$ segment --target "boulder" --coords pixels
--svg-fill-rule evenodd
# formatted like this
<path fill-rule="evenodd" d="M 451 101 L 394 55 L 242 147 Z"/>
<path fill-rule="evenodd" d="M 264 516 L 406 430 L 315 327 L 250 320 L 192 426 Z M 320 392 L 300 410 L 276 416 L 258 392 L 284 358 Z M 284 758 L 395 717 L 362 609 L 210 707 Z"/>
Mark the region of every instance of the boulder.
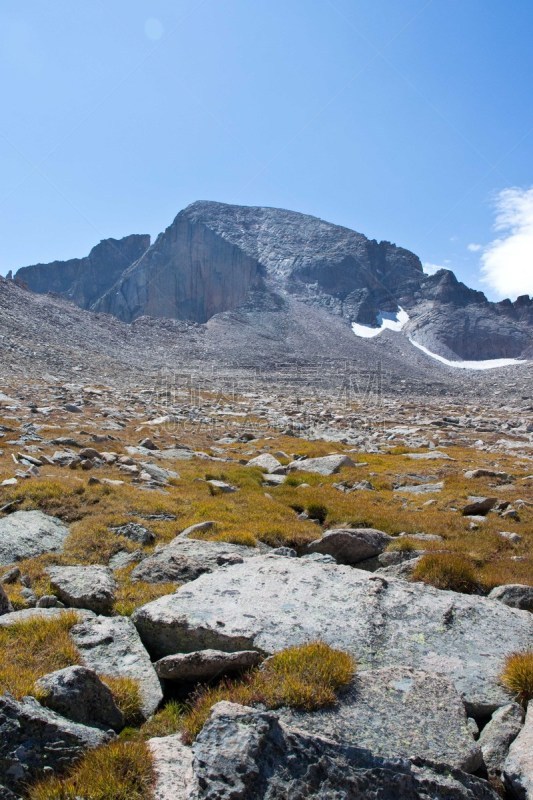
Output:
<path fill-rule="evenodd" d="M 435 483 L 408 485 L 397 487 L 394 491 L 398 493 L 417 494 L 429 494 L 441 492 L 444 488 L 444 482 L 437 482 Z"/>
<path fill-rule="evenodd" d="M 100 679 L 94 671 L 82 666 L 72 666 L 48 674 L 39 679 L 35 685 L 38 690 L 44 693 L 43 703 L 50 709 L 75 722 L 89 726 L 120 731 L 124 726 L 123 716 L 116 704 L 112 692 Z"/>
<path fill-rule="evenodd" d="M 289 471 L 297 470 L 302 471 L 320 474 L 326 476 L 338 473 L 342 467 L 348 467 L 355 466 L 354 462 L 347 456 L 340 454 L 333 454 L 324 457 L 310 458 L 299 460 L 291 462 L 288 466 Z"/>
<path fill-rule="evenodd" d="M 156 741 L 156 774 L 161 774 L 164 765 L 173 769 L 180 794 L 156 794 L 157 800 L 192 799 L 214 800 L 300 800 L 307 798 L 318 800 L 377 798 L 381 800 L 497 800 L 497 796 L 486 781 L 445 765 L 439 765 L 420 759 L 396 759 L 379 756 L 368 749 L 312 735 L 284 724 L 275 713 L 224 702 L 216 705 L 192 748 L 192 758 L 172 736 Z"/>
<path fill-rule="evenodd" d="M 470 470 L 465 472 L 465 478 L 469 479 L 488 478 L 492 478 L 497 480 L 502 483 L 511 483 L 514 479 L 507 473 L 484 468 L 477 468 L 479 469 Z"/>
<path fill-rule="evenodd" d="M 164 657 L 155 663 L 155 670 L 161 679 L 189 682 L 206 681 L 228 674 L 232 674 L 242 672 L 255 666 L 261 661 L 261 655 L 256 650 L 240 651 L 230 653 L 217 650 L 209 649 L 190 653 L 181 653 Z"/>
<path fill-rule="evenodd" d="M 491 511 L 497 503 L 497 498 L 489 497 L 490 498 L 470 497 L 467 505 L 463 508 L 462 513 L 465 516 L 478 516 L 476 515 L 484 516 Z"/>
<path fill-rule="evenodd" d="M 60 551 L 69 532 L 59 519 L 47 515 L 39 511 L 18 511 L 0 520 L 0 565 L 8 565 L 14 562 L 37 556 L 43 553 Z"/>
<path fill-rule="evenodd" d="M 79 651 L 83 664 L 103 676 L 120 677 L 130 677 L 138 682 L 142 700 L 142 711 L 146 718 L 154 714 L 162 699 L 161 685 L 152 664 L 132 622 L 127 617 L 93 617 L 73 627 L 70 633 L 72 639 Z"/>
<path fill-rule="evenodd" d="M 511 607 L 533 612 L 533 586 L 518 584 L 509 584 L 496 587 L 487 595 L 491 599 L 497 600 Z"/>
<path fill-rule="evenodd" d="M 381 554 L 392 540 L 392 537 L 381 531 L 369 528 L 351 529 L 334 529 L 326 531 L 321 538 L 310 543 L 307 547 L 307 551 L 311 553 L 320 553 L 333 556 L 339 564 L 355 564 Z"/>
<path fill-rule="evenodd" d="M 155 534 L 144 526 L 134 522 L 130 522 L 126 524 L 112 529 L 115 534 L 122 536 L 136 543 L 147 545 L 153 543 L 155 540 Z"/>
<path fill-rule="evenodd" d="M 356 674 L 348 690 L 342 693 L 336 706 L 310 713 L 287 709 L 277 712 L 281 721 L 292 727 L 348 745 L 367 749 L 377 756 L 406 758 L 419 757 L 473 772 L 483 765 L 481 751 L 469 730 L 464 706 L 454 686 L 446 677 L 401 666 L 370 670 Z"/>
<path fill-rule="evenodd" d="M 113 607 L 116 585 L 112 570 L 107 567 L 96 565 L 88 566 L 59 566 L 49 567 L 47 571 L 53 588 L 62 602 L 68 607 L 88 609 L 100 614 L 110 613 Z"/>
<path fill-rule="evenodd" d="M 521 730 L 524 718 L 523 708 L 516 703 L 510 703 L 501 707 L 494 712 L 490 720 L 483 729 L 479 738 L 479 744 L 482 750 L 483 758 L 489 774 L 498 774 L 502 771 L 510 746 Z"/>
<path fill-rule="evenodd" d="M 503 772 L 505 785 L 510 791 L 512 797 L 518 800 L 533 800 L 533 704 L 530 703 L 523 728 L 510 746 L 509 752 L 504 764 Z"/>
<path fill-rule="evenodd" d="M 8 613 L 13 612 L 13 609 L 4 589 L 0 583 L 0 616 L 4 615 Z"/>
<path fill-rule="evenodd" d="M 151 796 L 152 800 L 198 800 L 197 790 L 198 786 L 193 771 L 193 753 L 191 749 L 183 744 L 181 734 L 175 734 L 169 736 L 149 739 L 148 744 L 152 758 L 154 777 L 154 785 Z"/>
<path fill-rule="evenodd" d="M 179 479 L 179 473 L 161 467 L 151 463 L 142 461 L 141 465 L 144 471 L 150 476 L 151 480 L 162 485 L 167 484 L 170 479 Z"/>
<path fill-rule="evenodd" d="M 110 739 L 109 734 L 94 728 L 72 722 L 50 710 L 43 708 L 34 698 L 26 698 L 20 702 L 9 696 L 0 696 L 0 774 L 4 786 L 15 792 L 23 792 L 28 783 L 44 776 L 45 772 L 62 772 L 70 767 L 89 749 L 97 747 Z"/>
<path fill-rule="evenodd" d="M 316 639 L 352 653 L 362 669 L 402 665 L 446 675 L 455 685 L 473 716 L 486 715 L 508 702 L 508 695 L 498 680 L 505 658 L 509 653 L 529 648 L 533 632 L 533 616 L 482 597 L 440 590 L 418 583 L 411 583 L 308 557 L 303 559 L 266 555 L 249 559 L 228 569 L 204 575 L 170 595 L 162 597 L 136 610 L 132 618 L 146 646 L 157 658 L 176 653 L 210 648 L 230 651 L 253 649 L 268 653 Z"/>
<path fill-rule="evenodd" d="M 264 472 L 271 474 L 279 470 L 284 470 L 282 465 L 271 453 L 262 453 L 247 462 L 246 466 L 259 468 Z"/>
<path fill-rule="evenodd" d="M 133 571 L 131 576 L 133 581 L 140 580 L 152 583 L 165 582 L 173 582 L 184 583 L 195 579 L 204 573 L 213 571 L 227 564 L 239 563 L 258 554 L 257 549 L 239 545 L 191 539 L 186 538 L 185 531 L 169 544 L 157 549 L 153 554 L 142 561 Z"/>

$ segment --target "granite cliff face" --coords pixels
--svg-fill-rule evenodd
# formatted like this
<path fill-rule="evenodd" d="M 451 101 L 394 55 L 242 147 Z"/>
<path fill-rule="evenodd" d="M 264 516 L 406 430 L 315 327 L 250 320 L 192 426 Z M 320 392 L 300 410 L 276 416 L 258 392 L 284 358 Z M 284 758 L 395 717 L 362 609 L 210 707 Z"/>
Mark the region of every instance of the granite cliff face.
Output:
<path fill-rule="evenodd" d="M 95 303 L 132 263 L 138 259 L 150 245 L 150 236 L 134 234 L 118 240 L 112 238 L 103 240 L 93 248 L 87 257 L 23 267 L 16 272 L 14 279 L 18 284 L 24 286 L 37 293 L 52 293 L 60 295 L 70 300 L 80 307 L 88 309 Z"/>
<path fill-rule="evenodd" d="M 135 239 L 141 252 L 128 250 L 123 268 L 104 251 L 97 259 L 93 254 L 107 243 L 103 242 L 85 259 L 18 270 L 16 278 L 35 291 L 57 291 L 85 308 L 112 314 L 127 323 L 144 316 L 185 320 L 202 324 L 221 314 L 236 312 L 246 315 L 247 325 L 274 328 L 296 313 L 302 318 L 302 307 L 314 308 L 338 319 L 345 327 L 368 339 L 379 333 L 385 319 L 393 322 L 387 326 L 448 360 L 477 360 L 503 358 L 527 358 L 533 356 L 533 300 L 527 297 L 495 303 L 459 282 L 451 271 L 443 270 L 431 277 L 424 273 L 418 256 L 389 242 L 370 240 L 359 233 L 304 214 L 273 208 L 247 207 L 200 201 L 185 208 L 147 250 L 147 237 L 129 237 L 117 245 Z M 354 338 L 354 347 L 363 345 Z"/>
<path fill-rule="evenodd" d="M 182 211 L 140 260 L 122 274 L 118 281 L 94 306 L 95 310 L 108 312 L 127 322 L 145 315 L 189 320 L 203 323 L 218 313 L 233 309 L 243 304 L 252 290 L 266 290 L 263 279 L 265 270 L 261 263 L 205 223 L 192 221 L 186 213 Z"/>

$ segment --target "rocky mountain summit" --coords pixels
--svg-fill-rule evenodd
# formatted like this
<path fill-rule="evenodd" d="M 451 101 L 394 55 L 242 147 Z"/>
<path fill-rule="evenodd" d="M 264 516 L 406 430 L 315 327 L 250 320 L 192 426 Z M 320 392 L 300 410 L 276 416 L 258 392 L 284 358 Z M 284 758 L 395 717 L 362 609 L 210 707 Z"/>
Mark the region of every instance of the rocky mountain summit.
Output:
<path fill-rule="evenodd" d="M 204 324 L 229 314 L 235 328 L 244 320 L 257 333 L 266 327 L 274 330 L 302 323 L 312 336 L 316 315 L 351 338 L 354 351 L 386 328 L 451 361 L 530 357 L 533 353 L 533 300 L 525 296 L 513 302 L 490 303 L 483 294 L 466 287 L 447 269 L 428 277 L 418 257 L 410 251 L 385 241 L 368 240 L 364 235 L 308 215 L 279 209 L 230 205 L 214 202 L 196 202 L 184 209 L 150 247 L 146 236 L 130 237 L 109 247 L 103 241 L 87 259 L 24 268 L 16 273 L 15 280 L 38 292 L 56 291 L 86 309 L 108 313 L 128 323 L 141 317 L 168 318 Z"/>

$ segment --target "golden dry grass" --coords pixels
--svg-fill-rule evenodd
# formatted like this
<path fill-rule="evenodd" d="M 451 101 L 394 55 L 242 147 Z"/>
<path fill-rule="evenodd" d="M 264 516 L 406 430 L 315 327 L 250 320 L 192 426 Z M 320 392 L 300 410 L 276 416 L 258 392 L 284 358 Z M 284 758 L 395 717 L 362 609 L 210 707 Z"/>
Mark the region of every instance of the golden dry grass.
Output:
<path fill-rule="evenodd" d="M 66 777 L 53 777 L 38 783 L 29 789 L 27 797 L 31 800 L 106 800 L 147 800 L 152 796 L 153 772 L 151 755 L 146 744 L 141 740 L 131 742 L 120 740 L 88 752 Z"/>
<path fill-rule="evenodd" d="M 468 562 L 464 557 L 451 553 L 435 553 L 423 556 L 415 567 L 412 576 L 412 581 L 420 581 L 439 589 L 448 590 L 464 593 L 473 593 L 480 590 L 480 585 L 473 564 Z"/>
<path fill-rule="evenodd" d="M 19 699 L 28 694 L 34 694 L 34 683 L 41 677 L 48 673 L 79 663 L 79 653 L 69 637 L 69 631 L 78 621 L 78 615 L 74 612 L 65 612 L 56 617 L 45 619 L 38 617 L 8 626 L 0 628 L 0 693 L 8 692 Z"/>
<path fill-rule="evenodd" d="M 99 675 L 100 679 L 106 684 L 113 694 L 116 703 L 123 715 L 126 726 L 136 726 L 141 724 L 144 718 L 142 711 L 142 699 L 139 684 L 135 679 L 128 677 L 120 677 L 105 675 Z"/>
<path fill-rule="evenodd" d="M 142 581 L 132 581 L 130 577 L 134 566 L 129 566 L 115 572 L 115 577 L 117 581 L 117 589 L 115 595 L 114 611 L 118 614 L 125 616 L 130 616 L 135 609 L 164 595 L 171 594 L 175 592 L 178 587 L 177 583 L 150 583 Z"/>
<path fill-rule="evenodd" d="M 206 721 L 214 704 L 223 700 L 227 700 L 245 705 L 262 704 L 272 709 L 287 706 L 308 711 L 332 705 L 336 702 L 336 693 L 351 681 L 356 669 L 355 661 L 352 656 L 342 651 L 334 649 L 322 642 L 317 641 L 287 649 L 276 654 L 263 663 L 261 668 L 250 671 L 243 679 L 235 681 L 226 680 L 217 686 L 200 689 L 182 720 L 183 740 L 189 744 L 194 740 Z"/>
<path fill-rule="evenodd" d="M 500 679 L 503 684 L 525 708 L 533 697 L 533 650 L 528 651 L 513 653 L 507 657 Z"/>

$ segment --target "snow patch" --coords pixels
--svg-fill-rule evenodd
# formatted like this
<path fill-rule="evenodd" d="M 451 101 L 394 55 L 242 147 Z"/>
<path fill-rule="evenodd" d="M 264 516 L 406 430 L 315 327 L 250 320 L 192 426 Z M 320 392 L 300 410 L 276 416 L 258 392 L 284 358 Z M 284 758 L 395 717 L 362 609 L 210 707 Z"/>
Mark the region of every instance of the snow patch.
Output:
<path fill-rule="evenodd" d="M 401 331 L 409 320 L 409 315 L 400 306 L 397 312 L 386 312 L 382 311 L 378 312 L 376 321 L 378 327 L 372 327 L 352 322 L 352 330 L 355 335 L 362 338 L 373 338 L 381 333 L 385 329 L 391 330 L 397 332 Z"/>
<path fill-rule="evenodd" d="M 529 363 L 525 360 L 508 358 L 487 360 L 471 361 L 452 361 L 432 352 L 428 349 L 415 341 L 409 336 L 410 343 L 430 357 L 448 366 L 455 368 L 478 370 L 484 370 L 498 368 L 513 365 L 519 365 Z"/>

